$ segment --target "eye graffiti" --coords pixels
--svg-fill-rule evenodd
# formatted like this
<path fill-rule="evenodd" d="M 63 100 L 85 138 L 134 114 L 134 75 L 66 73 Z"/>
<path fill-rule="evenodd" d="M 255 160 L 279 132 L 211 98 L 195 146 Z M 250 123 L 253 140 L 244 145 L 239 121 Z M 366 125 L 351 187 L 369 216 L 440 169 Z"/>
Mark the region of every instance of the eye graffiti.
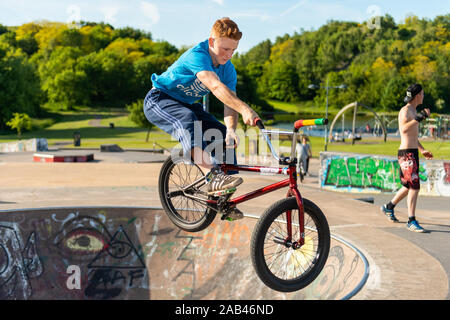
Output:
<path fill-rule="evenodd" d="M 54 238 L 53 242 L 61 255 L 66 258 L 70 259 L 75 262 L 86 262 L 90 261 L 100 252 L 107 248 L 111 239 L 111 235 L 101 220 L 97 218 L 89 216 L 79 216 L 64 223 L 61 231 Z"/>
<path fill-rule="evenodd" d="M 105 237 L 96 230 L 89 230 L 77 229 L 70 232 L 66 237 L 63 244 L 66 248 L 71 250 L 72 254 L 78 254 L 82 255 L 94 253 L 98 253 L 104 249 L 107 243 Z"/>
<path fill-rule="evenodd" d="M 111 244 L 111 245 L 107 247 L 106 248 L 110 256 L 116 259 L 121 259 L 127 256 L 128 256 L 132 249 L 132 248 L 128 243 L 120 241 L 116 241 L 112 243 Z"/>
<path fill-rule="evenodd" d="M 123 298 L 143 295 L 141 289 L 148 289 L 150 284 L 149 274 L 147 272 L 144 252 L 140 243 L 141 222 L 137 216 L 130 217 L 127 211 L 96 208 L 83 209 L 66 208 L 62 210 L 55 209 L 50 212 L 39 211 L 37 215 L 28 215 L 27 220 L 13 217 L 14 222 L 0 222 L 0 299 L 28 299 L 32 297 L 38 299 L 44 297 L 59 298 L 64 297 L 76 299 L 111 299 L 118 296 Z M 67 272 L 71 267 L 76 267 L 79 273 Z M 75 287 L 68 286 L 74 279 L 78 280 Z"/>
<path fill-rule="evenodd" d="M 136 269 L 145 268 L 145 264 L 142 251 L 138 250 L 134 245 L 122 226 L 120 226 L 113 236 L 110 239 L 102 251 L 97 254 L 88 265 L 88 268 L 109 268 L 132 269 Z"/>

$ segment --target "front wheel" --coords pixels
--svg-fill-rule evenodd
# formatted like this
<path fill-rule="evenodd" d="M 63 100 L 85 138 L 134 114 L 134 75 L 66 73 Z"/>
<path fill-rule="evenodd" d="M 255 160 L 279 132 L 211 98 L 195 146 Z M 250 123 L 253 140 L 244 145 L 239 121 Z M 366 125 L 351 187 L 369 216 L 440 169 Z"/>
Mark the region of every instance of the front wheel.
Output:
<path fill-rule="evenodd" d="M 299 223 L 299 209 L 295 196 L 278 201 L 266 210 L 257 223 L 252 236 L 251 247 L 251 256 L 253 265 L 259 277 L 268 287 L 281 292 L 291 292 L 299 290 L 305 287 L 315 280 L 322 270 L 326 262 L 330 246 L 330 233 L 327 221 L 321 210 L 311 201 L 303 198 L 305 231 L 304 244 L 299 248 L 284 242 L 288 237 L 286 220 L 288 212 L 291 212 L 292 224 L 292 241 L 300 240 Z"/>

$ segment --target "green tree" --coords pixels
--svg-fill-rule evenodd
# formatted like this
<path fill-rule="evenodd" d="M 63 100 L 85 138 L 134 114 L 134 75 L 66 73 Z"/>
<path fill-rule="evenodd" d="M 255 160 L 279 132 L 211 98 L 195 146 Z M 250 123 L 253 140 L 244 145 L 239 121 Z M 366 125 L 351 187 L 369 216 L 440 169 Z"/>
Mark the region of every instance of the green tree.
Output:
<path fill-rule="evenodd" d="M 62 46 L 79 48 L 82 46 L 84 37 L 82 33 L 77 29 L 75 28 L 70 28 L 72 29 L 63 30 L 61 33 L 60 37 L 60 41 Z"/>
<path fill-rule="evenodd" d="M 27 130 L 31 130 L 31 120 L 29 116 L 27 114 L 23 113 L 15 113 L 14 112 L 12 120 L 11 118 L 6 124 L 14 130 L 15 129 L 16 129 L 18 134 L 18 138 L 21 139 L 22 133 Z"/>
<path fill-rule="evenodd" d="M 258 44 L 254 47 L 249 50 L 248 52 L 241 56 L 241 60 L 242 60 L 244 65 L 247 65 L 251 63 L 256 63 L 262 65 L 268 60 L 269 60 L 271 52 L 272 44 L 270 40 L 265 40 Z"/>
<path fill-rule="evenodd" d="M 59 103 L 66 109 L 71 109 L 76 105 L 89 104 L 88 78 L 84 72 L 76 69 L 78 58 L 82 56 L 82 52 L 79 48 L 71 47 L 58 47 L 52 52 L 49 60 L 40 62 L 39 71 L 42 81 L 42 89 L 45 91 L 50 102 Z"/>
<path fill-rule="evenodd" d="M 4 33 L 8 32 L 8 31 L 7 27 L 1 24 L 0 25 L 0 35 Z"/>
<path fill-rule="evenodd" d="M 267 85 L 267 94 L 269 98 L 273 98 L 282 101 L 297 101 L 299 97 L 297 89 L 298 87 L 298 75 L 296 71 L 294 66 L 281 60 L 276 60 L 265 73 L 263 77 L 266 77 Z"/>
<path fill-rule="evenodd" d="M 144 128 L 148 129 L 146 139 L 146 143 L 147 141 L 148 143 L 151 130 L 154 126 L 151 122 L 148 121 L 144 113 L 143 108 L 143 104 L 144 100 L 140 98 L 140 100 L 134 102 L 126 106 L 127 110 L 130 112 L 129 117 L 130 120 L 135 123 L 138 127 Z"/>
<path fill-rule="evenodd" d="M 112 42 L 113 38 L 113 28 L 108 25 L 92 23 L 93 24 L 86 24 L 79 30 L 83 35 L 82 51 L 88 54 L 88 53 L 97 52 L 105 48 Z"/>
<path fill-rule="evenodd" d="M 118 38 L 131 38 L 135 40 L 146 39 L 152 40 L 151 32 L 147 32 L 142 30 L 136 29 L 129 27 L 125 27 L 123 28 L 119 28 L 114 30 L 112 34 L 112 39 L 114 40 Z"/>
<path fill-rule="evenodd" d="M 32 117 L 40 115 L 40 106 L 43 96 L 40 86 L 40 80 L 34 65 L 29 62 L 26 55 L 20 50 L 15 49 L 8 44 L 0 42 L 0 129 L 6 129 L 5 124 L 12 116 L 14 112 L 22 113 L 26 113 Z"/>
<path fill-rule="evenodd" d="M 17 28 L 16 33 L 16 45 L 29 55 L 31 56 L 33 54 L 39 49 L 37 39 L 36 41 L 35 35 L 43 28 L 37 24 L 32 22 L 32 23 L 23 24 Z"/>
<path fill-rule="evenodd" d="M 134 70 L 133 75 L 132 94 L 135 99 L 145 96 L 147 92 L 151 89 L 152 85 L 151 80 L 151 76 L 153 73 L 160 74 L 164 72 L 176 59 L 176 57 L 172 55 L 168 56 L 160 56 L 154 54 L 142 57 L 133 63 L 133 68 Z"/>

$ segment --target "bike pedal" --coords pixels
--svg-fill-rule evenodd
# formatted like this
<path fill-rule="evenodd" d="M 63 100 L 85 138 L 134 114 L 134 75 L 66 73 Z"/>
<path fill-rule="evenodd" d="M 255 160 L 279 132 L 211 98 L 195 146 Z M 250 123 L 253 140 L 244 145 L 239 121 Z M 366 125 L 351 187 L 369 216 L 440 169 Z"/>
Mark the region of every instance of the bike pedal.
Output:
<path fill-rule="evenodd" d="M 235 192 L 236 190 L 236 188 L 229 188 L 231 189 L 222 190 L 211 192 L 208 194 L 211 196 L 218 197 L 231 194 Z"/>
<path fill-rule="evenodd" d="M 233 208 L 231 212 L 225 213 L 221 218 L 221 220 L 234 221 L 238 220 L 243 219 L 244 215 L 239 209 L 235 208 Z"/>
<path fill-rule="evenodd" d="M 237 219 L 233 219 L 233 218 L 226 215 L 226 214 L 222 216 L 221 219 L 222 220 L 231 221 L 229 222 L 234 221 L 239 220 Z"/>

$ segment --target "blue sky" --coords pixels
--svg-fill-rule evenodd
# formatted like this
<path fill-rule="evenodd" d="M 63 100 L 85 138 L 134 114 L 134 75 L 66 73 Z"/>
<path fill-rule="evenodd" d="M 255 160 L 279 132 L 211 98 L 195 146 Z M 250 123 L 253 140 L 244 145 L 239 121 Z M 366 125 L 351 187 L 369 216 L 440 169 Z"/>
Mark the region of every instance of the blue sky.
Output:
<path fill-rule="evenodd" d="M 350 0 L 337 1 L 315 0 L 204 0 L 93 0 L 56 0 L 0 0 L 0 24 L 11 26 L 20 25 L 27 22 L 42 20 L 69 22 L 73 20 L 100 21 L 108 22 L 115 27 L 129 26 L 151 32 L 154 39 L 163 39 L 179 47 L 183 45 L 193 45 L 207 38 L 212 25 L 216 19 L 227 16 L 237 22 L 244 35 L 239 45 L 238 52 L 244 52 L 265 39 L 273 39 L 286 33 L 293 34 L 295 31 L 317 29 L 331 19 L 348 21 L 363 22 L 378 14 L 391 14 L 397 23 L 403 21 L 406 16 L 413 14 L 423 18 L 433 19 L 437 15 L 450 13 L 450 1 L 446 0 L 402 0 L 398 1 Z"/>

